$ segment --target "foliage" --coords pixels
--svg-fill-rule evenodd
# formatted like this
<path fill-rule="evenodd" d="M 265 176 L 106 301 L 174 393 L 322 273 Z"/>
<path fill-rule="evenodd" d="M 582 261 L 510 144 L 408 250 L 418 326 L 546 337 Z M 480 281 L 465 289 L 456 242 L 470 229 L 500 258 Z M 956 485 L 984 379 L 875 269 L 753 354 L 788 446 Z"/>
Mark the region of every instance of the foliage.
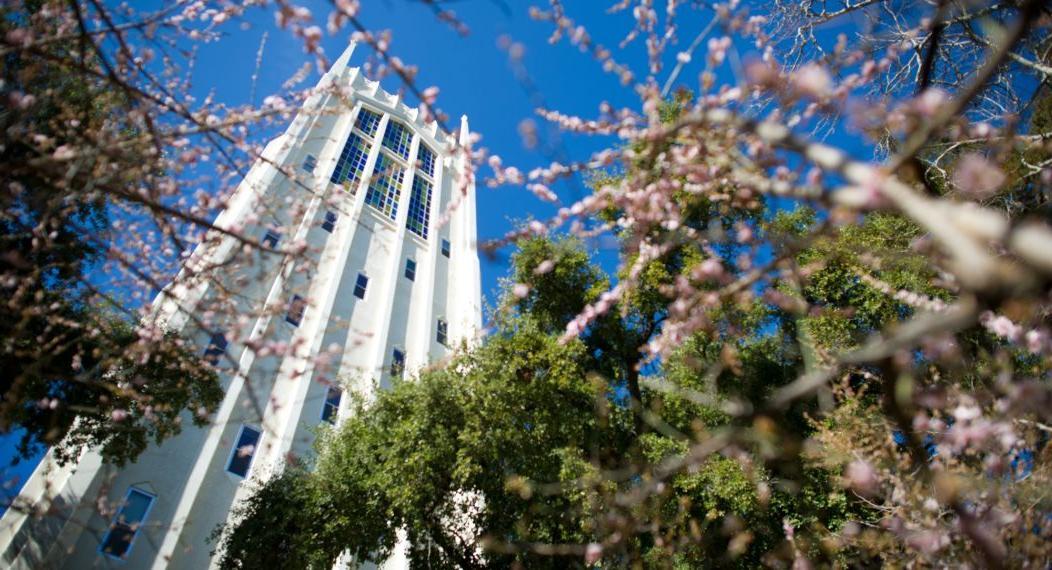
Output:
<path fill-rule="evenodd" d="M 217 407 L 223 395 L 215 372 L 203 364 L 196 350 L 190 351 L 176 335 L 170 335 L 151 341 L 142 341 L 134 327 L 118 319 L 88 321 L 89 315 L 76 315 L 79 325 L 92 324 L 105 336 L 106 344 L 84 337 L 79 326 L 69 330 L 53 325 L 48 332 L 57 342 L 48 359 L 31 361 L 21 355 L 34 352 L 15 339 L 9 340 L 14 349 L 0 358 L 0 364 L 9 370 L 22 370 L 15 384 L 7 386 L 7 395 L 19 394 L 19 400 L 7 400 L 4 420 L 25 430 L 19 447 L 24 457 L 34 455 L 42 444 L 54 446 L 55 458 L 61 463 L 76 459 L 84 448 L 97 448 L 107 461 L 120 465 L 137 457 L 149 443 L 158 443 L 180 432 L 182 423 L 190 417 L 195 425 L 207 425 L 209 413 Z"/>
<path fill-rule="evenodd" d="M 0 74 L 9 104 L 0 114 L 0 152 L 3 213 L 0 217 L 0 270 L 5 276 L 0 291 L 6 302 L 0 305 L 0 363 L 7 372 L 0 383 L 4 396 L 0 409 L 0 430 L 24 429 L 19 448 L 22 458 L 37 456 L 44 446 L 55 446 L 55 456 L 61 463 L 77 458 L 84 447 L 98 447 L 106 460 L 120 465 L 138 456 L 150 442 L 158 442 L 179 432 L 184 418 L 203 426 L 223 395 L 214 372 L 176 336 L 162 333 L 151 339 L 130 322 L 140 317 L 100 294 L 88 274 L 102 262 L 111 246 L 112 201 L 100 188 L 108 184 L 125 192 L 141 183 L 154 162 L 142 159 L 148 148 L 134 139 L 139 127 L 124 114 L 133 106 L 127 98 L 96 78 L 70 71 L 68 45 L 54 42 L 38 54 L 9 49 L 2 58 Z M 10 34 L 39 14 L 44 2 L 6 6 L 0 14 L 0 33 Z M 119 153 L 102 152 L 97 137 L 102 133 L 117 131 L 126 139 Z M 60 149 L 95 146 L 96 152 L 56 158 Z"/>
<path fill-rule="evenodd" d="M 530 567 L 579 567 L 579 551 L 569 550 L 554 558 L 531 548 L 535 544 L 596 544 L 615 527 L 636 519 L 659 520 L 667 546 L 701 533 L 705 539 L 681 553 L 640 538 L 607 549 L 604 560 L 619 566 L 637 558 L 691 565 L 716 558 L 747 568 L 781 540 L 782 519 L 837 521 L 844 519 L 844 503 L 818 513 L 781 490 L 760 500 L 753 483 L 770 476 L 753 472 L 741 458 L 714 456 L 696 472 L 673 477 L 668 490 L 640 505 L 619 507 L 614 497 L 632 494 L 662 461 L 684 456 L 688 449 L 682 432 L 701 439 L 732 420 L 717 408 L 646 390 L 642 396 L 672 429 L 667 434 L 647 427 L 637 433 L 626 384 L 616 375 L 639 360 L 619 361 L 621 354 L 602 350 L 612 342 L 603 336 L 625 335 L 635 321 L 611 318 L 575 340 L 560 343 L 561 330 L 606 279 L 575 240 L 527 240 L 515 256 L 497 330 L 479 347 L 461 354 L 442 369 L 428 370 L 375 395 L 375 400 L 360 398 L 343 425 L 322 437 L 314 470 L 271 478 L 237 514 L 238 524 L 217 533 L 217 549 L 226 568 L 253 567 L 256 545 L 280 543 L 280 559 L 327 566 L 346 549 L 360 560 L 381 561 L 395 545 L 398 529 L 406 534 L 413 563 L 435 567 L 506 567 L 514 562 Z M 754 379 L 760 388 L 771 364 L 768 340 L 742 347 L 736 379 Z M 691 388 L 704 389 L 704 381 L 683 354 L 669 362 L 669 378 Z M 738 518 L 756 537 L 737 541 L 733 555 L 725 556 L 729 539 L 721 521 L 730 514 Z M 512 295 L 512 283 L 530 283 L 529 296 Z M 608 480 L 603 472 L 629 469 L 635 475 Z M 537 276 L 535 269 L 546 260 L 554 261 L 552 269 Z M 739 385 L 719 391 L 739 396 L 747 389 Z M 830 482 L 817 475 L 814 485 L 828 488 Z M 287 535 L 280 541 L 267 541 L 275 531 Z"/>

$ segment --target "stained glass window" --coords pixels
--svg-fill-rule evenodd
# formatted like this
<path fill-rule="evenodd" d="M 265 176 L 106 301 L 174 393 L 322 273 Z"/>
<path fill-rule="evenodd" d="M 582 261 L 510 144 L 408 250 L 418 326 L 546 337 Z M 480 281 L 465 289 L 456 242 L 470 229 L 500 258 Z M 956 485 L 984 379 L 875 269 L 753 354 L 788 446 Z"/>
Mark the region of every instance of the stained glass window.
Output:
<path fill-rule="evenodd" d="M 434 177 L 434 172 L 436 156 L 434 152 L 425 145 L 421 144 L 418 150 L 418 154 L 419 168 L 429 176 Z"/>
<path fill-rule="evenodd" d="M 369 187 L 364 201 L 392 219 L 396 219 L 400 189 L 404 176 L 405 169 L 385 155 L 380 153 L 374 169 L 373 180 Z"/>
<path fill-rule="evenodd" d="M 389 149 L 402 158 L 408 160 L 412 134 L 403 124 L 393 121 L 388 122 L 382 142 L 383 146 Z"/>
<path fill-rule="evenodd" d="M 363 108 L 358 115 L 355 123 L 355 127 L 370 137 L 374 135 L 376 132 L 381 119 L 381 115 Z"/>
<path fill-rule="evenodd" d="M 408 215 L 406 223 L 408 229 L 426 240 L 428 235 L 432 190 L 432 184 L 419 176 L 414 176 L 411 194 L 408 209 Z"/>
<path fill-rule="evenodd" d="M 353 194 L 356 190 L 357 184 L 363 174 L 368 156 L 368 146 L 358 135 L 351 133 L 348 138 L 340 155 L 330 180 L 336 184 L 343 184 Z"/>

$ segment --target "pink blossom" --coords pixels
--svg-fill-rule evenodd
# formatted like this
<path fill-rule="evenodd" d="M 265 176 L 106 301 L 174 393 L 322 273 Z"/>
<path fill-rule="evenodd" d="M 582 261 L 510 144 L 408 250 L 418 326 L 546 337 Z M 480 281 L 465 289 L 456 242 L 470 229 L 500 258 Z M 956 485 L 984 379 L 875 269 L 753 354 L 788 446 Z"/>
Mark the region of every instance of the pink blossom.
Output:
<path fill-rule="evenodd" d="M 804 95 L 817 99 L 821 99 L 827 97 L 832 92 L 833 86 L 833 80 L 826 68 L 820 65 L 812 63 L 805 66 L 798 70 L 792 77 L 793 85 L 797 91 Z"/>
<path fill-rule="evenodd" d="M 5 39 L 7 43 L 14 46 L 25 47 L 32 43 L 32 35 L 29 29 L 23 28 L 16 28 L 8 31 L 5 35 Z"/>
<path fill-rule="evenodd" d="M 13 91 L 8 94 L 8 105 L 17 109 L 24 110 L 32 106 L 36 99 L 34 95 L 30 94 L 26 94 L 19 91 Z"/>
<path fill-rule="evenodd" d="M 1012 342 L 1017 342 L 1022 333 L 1022 328 L 1006 317 L 1002 315 L 995 315 L 990 312 L 985 312 L 980 318 L 980 322 L 991 332 L 996 335 Z"/>
<path fill-rule="evenodd" d="M 336 0 L 335 5 L 342 13 L 349 17 L 354 17 L 357 15 L 360 8 L 360 4 L 359 0 Z"/>
<path fill-rule="evenodd" d="M 1049 332 L 1045 329 L 1034 329 L 1026 332 L 1025 338 L 1028 350 L 1032 353 L 1037 354 L 1043 353 L 1048 349 L 1049 343 Z"/>
<path fill-rule="evenodd" d="M 916 112 L 925 117 L 932 117 L 939 111 L 949 98 L 946 92 L 938 88 L 928 88 L 913 100 L 913 107 Z"/>
<path fill-rule="evenodd" d="M 751 227 L 746 224 L 742 224 L 738 226 L 736 234 L 736 241 L 743 244 L 752 241 L 753 236 L 753 232 Z"/>
<path fill-rule="evenodd" d="M 941 550 L 950 544 L 950 539 L 945 532 L 934 530 L 927 530 L 912 533 L 907 537 L 906 541 L 909 546 L 925 554 L 930 555 L 934 554 Z"/>
<path fill-rule="evenodd" d="M 538 138 L 537 125 L 535 121 L 531 119 L 523 119 L 518 126 L 518 131 L 523 142 L 523 146 L 528 149 L 532 149 L 536 147 L 538 142 Z"/>
<path fill-rule="evenodd" d="M 550 272 L 554 269 L 555 265 L 554 260 L 546 259 L 539 264 L 534 268 L 533 273 L 536 275 L 542 275 L 546 274 Z"/>
<path fill-rule="evenodd" d="M 969 422 L 978 419 L 981 415 L 981 410 L 975 405 L 971 403 L 962 403 L 957 406 L 953 412 L 954 418 L 959 422 Z"/>
<path fill-rule="evenodd" d="M 590 565 L 597 564 L 602 557 L 603 549 L 602 545 L 593 542 L 587 545 L 585 551 L 585 561 L 586 565 Z"/>
<path fill-rule="evenodd" d="M 512 291 L 514 296 L 521 299 L 529 295 L 530 289 L 529 285 L 522 283 L 517 283 L 513 285 Z"/>
<path fill-rule="evenodd" d="M 711 64 L 717 65 L 723 62 L 726 56 L 726 52 L 730 47 L 732 42 L 730 37 L 724 36 L 720 38 L 711 38 L 708 42 L 708 58 Z"/>
<path fill-rule="evenodd" d="M 977 153 L 967 153 L 957 163 L 952 176 L 952 180 L 955 186 L 964 194 L 974 198 L 985 198 L 995 193 L 1005 182 L 1006 176 L 1000 168 L 985 157 Z"/>
<path fill-rule="evenodd" d="M 859 459 L 849 464 L 845 471 L 845 479 L 849 487 L 861 495 L 866 496 L 871 496 L 877 491 L 880 483 L 879 477 L 876 470 L 869 462 Z"/>
<path fill-rule="evenodd" d="M 712 258 L 708 258 L 699 265 L 696 271 L 698 278 L 710 278 L 717 277 L 723 274 L 724 270 L 722 263 L 718 259 Z"/>
<path fill-rule="evenodd" d="M 69 145 L 61 145 L 55 150 L 53 154 L 53 158 L 58 161 L 64 161 L 72 159 L 76 154 L 74 148 Z"/>

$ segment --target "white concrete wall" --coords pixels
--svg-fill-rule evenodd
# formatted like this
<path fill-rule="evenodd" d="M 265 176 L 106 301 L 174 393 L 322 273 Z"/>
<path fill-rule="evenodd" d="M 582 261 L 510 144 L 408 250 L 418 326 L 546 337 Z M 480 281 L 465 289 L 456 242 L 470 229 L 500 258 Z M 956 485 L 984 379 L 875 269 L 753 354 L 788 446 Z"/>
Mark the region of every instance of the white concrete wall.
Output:
<path fill-rule="evenodd" d="M 235 239 L 223 238 L 199 247 L 174 283 L 158 296 L 153 317 L 170 328 L 180 329 L 204 351 L 212 330 L 226 330 L 241 339 L 288 342 L 295 349 L 285 355 L 260 355 L 243 343 L 231 342 L 219 367 L 226 394 L 210 426 L 194 427 L 186 416 L 182 433 L 146 450 L 135 462 L 121 469 L 103 463 L 98 454 L 89 450 L 75 466 L 56 468 L 47 457 L 23 489 L 19 500 L 39 507 L 54 504 L 53 512 L 37 519 L 11 508 L 0 521 L 0 561 L 11 568 L 206 568 L 211 564 L 207 537 L 248 492 L 247 481 L 276 473 L 288 455 L 309 454 L 329 384 L 343 379 L 359 390 L 388 385 L 392 347 L 405 350 L 409 372 L 448 354 L 435 340 L 437 317 L 449 321 L 450 345 L 477 333 L 481 304 L 474 222 L 474 187 L 446 227 L 437 223 L 449 204 L 463 166 L 453 154 L 454 138 L 419 120 L 419 113 L 346 65 L 353 45 L 319 83 L 319 88 L 284 134 L 270 143 L 215 222 L 227 228 L 255 217 L 248 235 L 261 240 L 269 226 L 283 227 L 280 248 L 304 239 L 312 260 L 306 271 L 295 271 L 280 254 L 243 251 Z M 388 120 L 405 123 L 414 134 L 395 221 L 364 203 L 366 188 Z M 99 501 L 118 504 L 133 486 L 157 497 L 125 560 L 114 560 L 97 552 L 112 518 L 96 513 Z M 364 178 L 354 194 L 329 183 L 329 177 L 362 106 L 384 114 L 373 140 Z M 422 142 L 438 154 L 427 241 L 405 230 L 416 150 Z M 247 480 L 225 471 L 232 448 L 243 423 L 264 431 Z M 286 323 L 281 306 L 295 293 L 310 301 L 299 327 Z M 315 355 L 329 346 L 340 347 L 329 371 L 315 370 Z M 365 300 L 354 298 L 353 291 L 359 272 L 370 277 Z M 340 214 L 332 234 L 320 228 L 326 209 Z M 313 176 L 299 168 L 307 153 L 318 158 Z M 416 260 L 416 279 L 410 282 L 404 275 L 406 257 Z M 439 254 L 441 239 L 452 240 L 451 258 Z M 295 169 L 294 180 L 282 173 L 274 164 Z M 227 307 L 206 323 L 211 308 Z M 385 567 L 403 567 L 403 559 L 390 561 Z M 339 414 L 349 413 L 345 396 Z M 204 267 L 216 268 L 191 278 Z"/>

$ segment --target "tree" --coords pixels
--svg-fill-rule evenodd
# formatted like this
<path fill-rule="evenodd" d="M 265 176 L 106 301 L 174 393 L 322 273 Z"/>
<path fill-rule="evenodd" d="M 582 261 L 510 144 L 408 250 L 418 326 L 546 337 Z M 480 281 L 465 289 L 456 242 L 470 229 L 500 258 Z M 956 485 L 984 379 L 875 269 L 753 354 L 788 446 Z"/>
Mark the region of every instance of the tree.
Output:
<path fill-rule="evenodd" d="M 714 405 L 723 395 L 764 388 L 771 369 L 796 366 L 793 358 L 782 358 L 761 335 L 739 344 L 738 369 L 719 374 L 722 381 L 711 406 L 637 385 L 643 405 L 632 405 L 632 378 L 642 359 L 638 350 L 617 350 L 623 338 L 638 338 L 637 323 L 655 322 L 637 307 L 594 324 L 578 338 L 561 341 L 566 325 L 607 286 L 607 276 L 590 262 L 579 241 L 536 238 L 520 243 L 505 290 L 495 331 L 481 347 L 464 351 L 444 368 L 426 371 L 376 395 L 375 401 L 359 399 L 352 415 L 338 428 L 322 435 L 316 465 L 291 469 L 264 482 L 236 515 L 238 523 L 215 534 L 225 568 L 251 567 L 277 556 L 292 567 L 331 564 L 345 549 L 361 559 L 382 560 L 394 547 L 399 529 L 405 532 L 414 564 L 444 567 L 502 567 L 519 563 L 529 567 L 584 566 L 587 558 L 618 566 L 647 560 L 648 564 L 690 566 L 709 559 L 749 567 L 782 541 L 783 520 L 790 518 L 798 527 L 821 524 L 838 526 L 847 512 L 847 499 L 830 481 L 828 472 L 813 468 L 805 492 L 818 500 L 802 501 L 796 494 L 773 488 L 763 497 L 754 490 L 756 481 L 771 485 L 771 472 L 740 457 L 715 456 L 688 472 L 671 477 L 665 489 L 634 503 L 631 498 L 656 481 L 667 463 L 684 459 L 691 441 L 713 441 L 733 418 Z M 722 340 L 699 337 L 662 367 L 668 371 L 648 380 L 702 393 L 706 382 L 688 362 L 708 351 L 722 352 Z M 723 517 L 733 517 L 748 530 L 749 538 L 725 531 Z M 608 539 L 616 531 L 626 536 L 621 542 Z M 758 385 L 744 389 L 740 381 Z"/>
<path fill-rule="evenodd" d="M 77 457 L 84 447 L 99 447 L 106 460 L 121 464 L 136 457 L 150 440 L 158 442 L 180 431 L 181 413 L 189 411 L 194 422 L 202 425 L 223 396 L 214 373 L 184 341 L 170 334 L 151 338 L 136 328 L 141 315 L 101 294 L 89 274 L 99 266 L 113 242 L 110 229 L 113 216 L 126 217 L 100 187 L 109 183 L 126 191 L 142 183 L 152 162 L 141 159 L 150 152 L 144 143 L 124 144 L 117 154 L 98 147 L 98 133 L 122 132 L 126 142 L 136 141 L 140 127 L 124 115 L 136 105 L 97 79 L 73 72 L 65 60 L 72 52 L 67 45 L 55 42 L 38 53 L 6 52 L 2 72 L 8 105 L 0 115 L 3 143 L 0 147 L 3 215 L 0 219 L 0 243 L 5 254 L 0 261 L 2 304 L 0 308 L 0 363 L 7 372 L 0 386 L 5 397 L 0 405 L 0 430 L 25 429 L 19 449 L 23 457 L 37 456 L 43 446 L 56 446 L 56 458 L 63 462 Z M 45 3 L 35 2 L 3 8 L 0 32 L 14 38 Z M 74 153 L 77 148 L 93 148 L 92 152 Z"/>

